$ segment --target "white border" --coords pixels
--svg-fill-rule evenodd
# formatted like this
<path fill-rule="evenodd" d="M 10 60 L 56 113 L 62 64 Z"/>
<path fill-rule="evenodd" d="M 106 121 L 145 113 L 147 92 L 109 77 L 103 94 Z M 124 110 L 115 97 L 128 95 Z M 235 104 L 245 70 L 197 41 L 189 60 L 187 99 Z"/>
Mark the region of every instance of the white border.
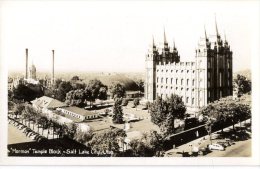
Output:
<path fill-rule="evenodd" d="M 0 55 L 0 68 L 1 72 L 0 77 L 0 132 L 0 164 L 3 165 L 157 165 L 155 166 L 162 165 L 207 165 L 211 166 L 220 165 L 260 165 L 259 144 L 260 143 L 259 136 L 259 104 L 260 84 L 259 77 L 260 71 L 259 67 L 260 59 L 260 54 L 259 50 L 260 44 L 260 36 L 259 32 L 260 28 L 259 19 L 260 21 L 259 5 L 259 1 L 248 1 L 251 2 L 256 2 L 255 8 L 251 10 L 253 16 L 250 21 L 250 25 L 252 34 L 251 44 L 252 44 L 251 56 L 252 62 L 252 83 L 253 87 L 252 94 L 253 105 L 252 110 L 253 116 L 252 120 L 253 124 L 252 128 L 253 132 L 252 145 L 252 157 L 246 157 L 248 158 L 240 157 L 235 158 L 223 157 L 215 157 L 217 158 L 210 157 L 188 158 L 181 157 L 177 158 L 170 157 L 158 158 L 151 157 L 149 158 L 131 158 L 127 157 L 115 158 L 105 158 L 97 157 L 99 158 L 85 157 L 40 157 L 42 158 L 34 157 L 7 157 L 7 152 L 6 148 L 7 142 L 7 99 L 7 63 L 7 56 Z M 1 25 L 0 28 L 0 48 L 4 40 L 1 35 Z M 0 12 L 0 22 L 2 16 Z"/>

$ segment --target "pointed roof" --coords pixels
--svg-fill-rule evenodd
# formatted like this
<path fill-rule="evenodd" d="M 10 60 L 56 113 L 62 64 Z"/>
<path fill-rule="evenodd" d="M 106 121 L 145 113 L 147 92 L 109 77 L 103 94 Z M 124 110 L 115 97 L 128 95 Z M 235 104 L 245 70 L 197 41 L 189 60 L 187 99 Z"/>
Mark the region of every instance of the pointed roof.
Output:
<path fill-rule="evenodd" d="M 173 49 L 176 49 L 175 42 L 174 38 L 173 41 Z"/>

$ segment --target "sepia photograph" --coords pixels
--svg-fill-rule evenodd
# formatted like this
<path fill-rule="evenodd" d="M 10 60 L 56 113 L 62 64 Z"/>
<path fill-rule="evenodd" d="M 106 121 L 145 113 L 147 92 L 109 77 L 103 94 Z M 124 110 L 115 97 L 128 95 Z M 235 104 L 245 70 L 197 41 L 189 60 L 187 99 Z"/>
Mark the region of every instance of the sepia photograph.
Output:
<path fill-rule="evenodd" d="M 0 134 L 1 141 L 0 164 L 15 165 L 23 164 L 60 165 L 87 165 L 91 164 L 102 165 L 116 164 L 117 160 L 129 165 L 210 164 L 219 165 L 258 164 L 259 152 L 255 152 L 259 147 L 259 90 L 259 29 L 260 1 L 246 1 L 110 1 L 18 1 L 4 0 L 0 2 L 1 92 L 1 112 L 0 121 L 2 130 Z"/>

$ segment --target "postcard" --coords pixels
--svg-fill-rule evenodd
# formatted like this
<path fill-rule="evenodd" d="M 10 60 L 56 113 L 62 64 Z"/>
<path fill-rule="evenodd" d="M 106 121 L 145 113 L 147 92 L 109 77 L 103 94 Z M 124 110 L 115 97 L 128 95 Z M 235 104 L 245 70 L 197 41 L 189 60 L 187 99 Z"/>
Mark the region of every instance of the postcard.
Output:
<path fill-rule="evenodd" d="M 0 153 L 0 164 L 5 165 L 259 165 L 259 88 L 259 39 L 260 18 L 259 1 L 174 1 L 0 1 L 1 63 L 1 74 Z"/>

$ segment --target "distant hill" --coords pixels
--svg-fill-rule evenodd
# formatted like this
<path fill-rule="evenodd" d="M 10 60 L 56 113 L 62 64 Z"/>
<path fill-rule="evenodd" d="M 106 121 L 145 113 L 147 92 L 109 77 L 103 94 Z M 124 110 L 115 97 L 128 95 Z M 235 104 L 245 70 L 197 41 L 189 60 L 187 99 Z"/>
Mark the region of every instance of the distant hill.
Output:
<path fill-rule="evenodd" d="M 237 74 L 243 75 L 244 76 L 251 81 L 252 77 L 251 79 L 251 70 L 249 69 L 244 69 L 246 70 L 242 70 L 240 71 L 234 72 L 234 74 L 233 78 L 236 78 Z"/>

